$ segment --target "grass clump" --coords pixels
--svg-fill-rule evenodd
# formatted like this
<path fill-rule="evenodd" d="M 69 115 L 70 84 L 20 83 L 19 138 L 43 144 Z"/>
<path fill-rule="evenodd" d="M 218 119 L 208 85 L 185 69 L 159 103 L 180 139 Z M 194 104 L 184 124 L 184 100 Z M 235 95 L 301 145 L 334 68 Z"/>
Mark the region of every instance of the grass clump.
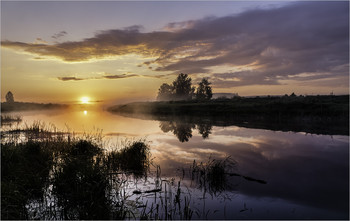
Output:
<path fill-rule="evenodd" d="M 53 156 L 45 147 L 44 143 L 34 142 L 28 142 L 28 143 L 16 145 L 10 144 L 2 144 L 1 149 L 1 217 L 3 219 L 28 219 L 28 215 L 25 209 L 25 206 L 29 200 L 33 199 L 42 201 L 42 197 L 49 178 L 50 169 L 53 163 Z"/>
<path fill-rule="evenodd" d="M 127 171 L 133 173 L 136 175 L 144 175 L 149 169 L 151 163 L 150 156 L 151 156 L 150 152 L 149 147 L 145 142 L 141 141 L 133 141 L 135 142 L 128 143 L 126 147 L 118 151 L 112 151 L 107 154 L 107 160 L 109 168 L 115 171 L 120 171 L 118 170 Z"/>
<path fill-rule="evenodd" d="M 53 193 L 58 199 L 57 203 L 62 209 L 63 219 L 109 219 L 110 209 L 110 203 L 107 197 L 108 184 L 109 185 L 107 172 L 101 162 L 102 160 L 102 149 L 87 140 L 80 140 L 75 143 L 73 143 L 69 151 L 54 169 L 54 175 L 52 180 L 53 188 Z"/>

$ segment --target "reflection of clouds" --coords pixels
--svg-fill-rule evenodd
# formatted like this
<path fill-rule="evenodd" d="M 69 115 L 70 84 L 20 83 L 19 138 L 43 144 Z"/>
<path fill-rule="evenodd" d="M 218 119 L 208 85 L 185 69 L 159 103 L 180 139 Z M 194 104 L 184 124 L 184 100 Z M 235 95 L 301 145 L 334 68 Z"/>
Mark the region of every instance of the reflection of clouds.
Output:
<path fill-rule="evenodd" d="M 189 168 L 193 161 L 202 162 L 207 162 L 209 157 L 216 159 L 221 159 L 228 155 L 238 163 L 237 168 L 238 173 L 258 179 L 266 180 L 267 184 L 263 185 L 243 180 L 237 188 L 238 192 L 251 198 L 258 198 L 283 199 L 293 204 L 324 209 L 324 211 L 331 209 L 342 214 L 348 213 L 349 173 L 349 136 L 330 136 L 299 133 L 273 131 L 235 127 L 213 127 L 209 139 L 203 139 L 197 130 L 193 130 L 192 137 L 188 142 L 182 143 L 171 133 L 163 133 L 159 127 L 158 121 L 151 121 L 134 119 L 113 115 L 101 115 L 89 110 L 88 116 L 92 121 L 85 121 L 85 129 L 93 125 L 104 129 L 104 134 L 109 138 L 116 138 L 118 142 L 111 140 L 111 147 L 122 147 L 125 137 L 141 137 L 149 141 L 150 148 L 155 164 L 160 164 L 162 171 L 162 175 L 174 176 L 177 168 Z M 44 112 L 30 113 L 25 112 L 22 119 L 25 121 L 39 118 L 47 122 L 62 122 L 62 119 L 69 120 L 73 130 L 79 129 L 83 118 L 81 110 L 73 112 L 63 112 L 58 115 L 44 115 Z"/>
<path fill-rule="evenodd" d="M 206 162 L 210 156 L 214 158 L 223 158 L 229 154 L 238 163 L 238 173 L 267 181 L 268 185 L 260 185 L 243 181 L 238 187 L 238 191 L 243 194 L 255 197 L 281 198 L 300 205 L 305 205 L 320 208 L 337 210 L 343 212 L 348 210 L 348 188 L 349 136 L 331 136 L 286 132 L 277 132 L 265 130 L 230 127 L 213 127 L 212 134 L 209 139 L 203 140 L 198 133 L 194 133 L 192 139 L 186 143 L 181 143 L 172 134 L 166 134 L 158 139 L 159 145 L 151 148 L 156 148 L 159 158 L 171 174 L 171 169 L 190 166 L 194 159 L 198 162 Z"/>
<path fill-rule="evenodd" d="M 242 137 L 233 135 L 229 136 L 225 135 L 215 135 L 209 138 L 211 143 L 218 143 L 228 145 L 232 145 L 240 143 L 248 143 L 258 148 L 260 146 L 258 145 L 261 141 L 259 139 L 252 137 Z"/>
<path fill-rule="evenodd" d="M 151 151 L 156 150 L 159 155 L 155 156 L 157 158 L 154 160 L 163 159 L 170 159 L 169 164 L 171 164 L 171 161 L 182 162 L 192 162 L 194 158 L 195 159 L 198 158 L 198 153 L 195 151 L 191 151 L 192 148 L 188 149 L 189 148 L 184 148 L 183 145 L 178 145 L 179 141 L 174 137 L 170 135 L 172 139 L 168 139 L 166 138 L 157 143 L 157 145 L 154 141 L 151 149 L 153 150 Z"/>

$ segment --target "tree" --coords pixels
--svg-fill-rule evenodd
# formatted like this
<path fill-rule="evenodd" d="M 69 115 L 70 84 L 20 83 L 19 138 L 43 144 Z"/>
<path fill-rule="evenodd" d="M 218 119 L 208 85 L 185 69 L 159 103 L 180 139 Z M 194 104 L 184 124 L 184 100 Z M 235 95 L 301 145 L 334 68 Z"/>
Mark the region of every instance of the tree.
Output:
<path fill-rule="evenodd" d="M 197 88 L 193 87 L 192 88 L 191 78 L 186 74 L 180 73 L 177 77 L 173 82 L 172 85 L 167 84 L 163 83 L 158 90 L 157 100 L 190 100 L 197 96 L 195 92 Z M 211 94 L 209 99 L 210 99 L 212 95 Z M 210 87 L 210 91 L 211 93 L 211 89 Z M 206 93 L 205 90 L 204 93 Z"/>
<path fill-rule="evenodd" d="M 210 85 L 211 83 L 205 78 L 203 78 L 201 82 L 199 84 L 197 88 L 196 97 L 196 99 L 201 100 L 210 100 L 212 98 L 213 92 L 212 94 L 212 89 Z"/>
<path fill-rule="evenodd" d="M 13 103 L 14 101 L 14 97 L 11 91 L 9 91 L 6 95 L 5 99 L 6 97 L 6 102 L 9 103 Z"/>
<path fill-rule="evenodd" d="M 171 100 L 173 96 L 173 92 L 174 90 L 173 86 L 170 85 L 166 83 L 163 83 L 160 87 L 158 91 L 157 101 L 158 100 Z"/>
<path fill-rule="evenodd" d="M 192 97 L 193 90 L 191 84 L 191 78 L 186 74 L 180 73 L 175 81 L 173 81 L 174 95 L 176 100 L 182 100 L 191 99 Z"/>

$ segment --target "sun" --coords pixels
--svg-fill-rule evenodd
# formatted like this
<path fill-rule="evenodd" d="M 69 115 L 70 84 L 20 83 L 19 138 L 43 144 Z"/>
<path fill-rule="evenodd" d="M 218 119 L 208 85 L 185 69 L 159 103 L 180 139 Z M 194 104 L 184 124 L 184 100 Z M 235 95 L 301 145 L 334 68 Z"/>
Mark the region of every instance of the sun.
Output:
<path fill-rule="evenodd" d="M 90 100 L 90 98 L 88 97 L 81 97 L 80 101 L 81 101 L 82 104 L 88 104 Z"/>

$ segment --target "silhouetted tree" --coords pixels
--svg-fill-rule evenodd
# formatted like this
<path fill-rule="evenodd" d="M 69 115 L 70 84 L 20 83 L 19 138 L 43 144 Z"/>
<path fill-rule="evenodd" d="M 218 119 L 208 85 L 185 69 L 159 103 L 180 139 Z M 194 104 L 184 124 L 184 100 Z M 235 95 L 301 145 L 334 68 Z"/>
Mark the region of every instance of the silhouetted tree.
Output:
<path fill-rule="evenodd" d="M 213 95 L 211 86 L 210 85 L 211 83 L 205 78 L 204 77 L 200 83 L 199 83 L 196 94 L 196 99 L 201 100 L 210 100 L 212 96 Z"/>
<path fill-rule="evenodd" d="M 181 73 L 178 76 L 173 82 L 172 85 L 167 84 L 163 83 L 158 90 L 157 100 L 190 100 L 198 96 L 195 94 L 196 88 L 190 84 L 192 79 L 186 74 Z M 210 99 L 212 96 L 212 91 L 210 86 L 208 86 L 212 83 L 210 83 L 205 79 L 201 81 L 203 81 L 203 94 L 205 95 L 206 99 Z"/>
<path fill-rule="evenodd" d="M 186 74 L 180 73 L 177 78 L 173 83 L 175 99 L 180 100 L 182 100 L 191 99 L 194 92 L 194 91 L 191 84 L 191 78 Z"/>
<path fill-rule="evenodd" d="M 158 100 L 170 100 L 174 97 L 173 96 L 174 87 L 166 83 L 163 83 L 160 87 L 158 91 L 157 101 Z"/>
<path fill-rule="evenodd" d="M 5 99 L 6 97 L 6 102 L 9 103 L 13 103 L 14 101 L 14 97 L 11 91 L 9 91 L 6 95 Z"/>

